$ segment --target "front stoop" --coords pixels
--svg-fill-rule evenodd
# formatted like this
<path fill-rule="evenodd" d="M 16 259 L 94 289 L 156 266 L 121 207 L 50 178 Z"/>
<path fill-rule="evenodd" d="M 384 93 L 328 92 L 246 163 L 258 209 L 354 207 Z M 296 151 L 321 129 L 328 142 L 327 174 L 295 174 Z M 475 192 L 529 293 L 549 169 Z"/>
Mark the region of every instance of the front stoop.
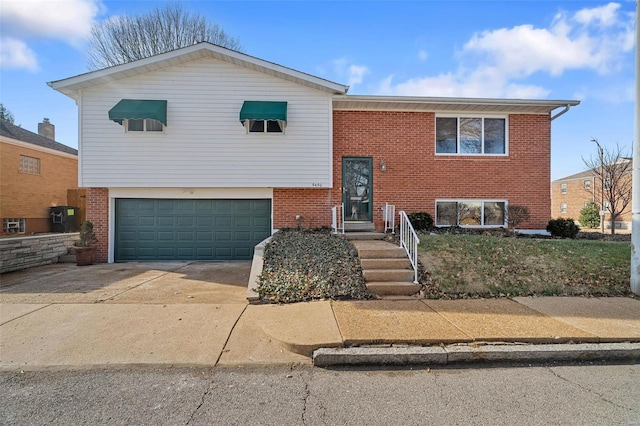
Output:
<path fill-rule="evenodd" d="M 404 250 L 396 245 L 385 241 L 368 239 L 350 238 L 352 242 L 358 251 L 367 287 L 372 292 L 380 296 L 409 296 L 417 293 L 422 289 L 420 285 L 413 282 L 414 272 Z M 383 239 L 385 234 L 380 234 Z"/>

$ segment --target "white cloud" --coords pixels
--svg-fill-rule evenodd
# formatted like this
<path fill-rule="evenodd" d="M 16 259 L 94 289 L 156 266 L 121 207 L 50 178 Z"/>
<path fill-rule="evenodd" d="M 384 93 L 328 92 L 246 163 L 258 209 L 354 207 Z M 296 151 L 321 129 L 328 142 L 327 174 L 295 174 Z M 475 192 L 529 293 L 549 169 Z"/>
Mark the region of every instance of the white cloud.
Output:
<path fill-rule="evenodd" d="M 414 78 L 394 84 L 392 75 L 380 83 L 379 93 L 404 95 L 482 97 L 535 98 L 545 97 L 551 92 L 543 87 L 519 82 L 537 73 L 558 76 L 569 70 L 591 70 L 605 75 L 618 67 L 622 57 L 633 49 L 634 43 L 633 17 L 629 14 L 621 14 L 617 2 L 600 7 L 583 9 L 571 15 L 565 12 L 558 13 L 547 28 L 537 28 L 531 25 L 523 25 L 486 31 L 474 34 L 459 53 L 461 59 L 457 69 L 453 72 Z"/>
<path fill-rule="evenodd" d="M 2 37 L 0 40 L 0 67 L 5 68 L 24 68 L 30 71 L 34 72 L 38 70 L 38 64 L 35 54 L 23 41 L 8 37 Z"/>
<path fill-rule="evenodd" d="M 369 68 L 367 66 L 354 64 L 348 58 L 340 58 L 334 60 L 331 62 L 334 74 L 335 74 L 338 81 L 347 81 L 348 86 L 352 87 L 363 82 L 364 76 L 370 72 Z"/>
<path fill-rule="evenodd" d="M 2 4 L 0 8 L 0 24 L 3 40 L 11 40 L 3 47 L 2 66 L 6 67 L 10 63 L 14 66 L 34 70 L 36 59 L 36 54 L 27 44 L 29 40 L 40 39 L 50 39 L 59 40 L 77 46 L 88 36 L 95 18 L 103 8 L 101 0 L 31 0 L 9 1 L 1 0 Z"/>
<path fill-rule="evenodd" d="M 354 85 L 362 83 L 364 75 L 369 73 L 368 67 L 364 66 L 354 65 L 350 65 L 348 69 L 348 86 L 353 87 Z"/>
<path fill-rule="evenodd" d="M 587 8 L 577 11 L 574 17 L 576 21 L 582 24 L 587 25 L 594 23 L 604 26 L 610 26 L 616 23 L 617 19 L 617 12 L 620 7 L 620 4 L 614 3 L 610 3 L 606 5 L 589 9 Z"/>

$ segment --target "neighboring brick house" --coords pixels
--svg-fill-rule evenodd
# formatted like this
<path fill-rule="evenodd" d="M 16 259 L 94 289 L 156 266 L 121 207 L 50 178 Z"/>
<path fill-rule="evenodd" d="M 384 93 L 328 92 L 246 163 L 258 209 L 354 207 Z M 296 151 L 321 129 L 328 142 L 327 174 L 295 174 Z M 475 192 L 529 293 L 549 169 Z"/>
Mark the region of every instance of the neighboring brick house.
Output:
<path fill-rule="evenodd" d="M 0 120 L 0 213 L 3 234 L 31 234 L 51 231 L 50 207 L 67 205 L 67 189 L 78 189 L 78 161 L 77 150 L 55 141 L 54 127 L 46 118 L 39 125 L 39 135 L 7 122 Z"/>
<path fill-rule="evenodd" d="M 551 188 L 552 214 L 552 218 L 570 218 L 579 221 L 581 211 L 589 202 L 593 202 L 600 206 L 601 202 L 601 183 L 593 169 L 582 172 L 558 179 L 552 182 Z M 631 230 L 631 203 L 627 208 L 618 218 L 615 225 L 616 229 L 627 230 Z M 604 205 L 605 209 L 605 216 L 604 221 L 605 229 L 611 229 L 611 217 L 608 210 L 608 203 L 605 199 Z M 629 181 L 632 177 L 630 171 L 627 175 Z M 629 158 L 622 161 L 631 161 Z"/>
<path fill-rule="evenodd" d="M 93 221 L 100 241 L 98 257 L 101 261 L 193 259 L 250 259 L 254 245 L 279 228 L 330 226 L 331 207 L 345 203 L 345 225 L 371 229 L 383 227 L 381 207 L 388 203 L 400 210 L 430 212 L 439 226 L 505 227 L 505 209 L 509 203 L 528 206 L 532 218 L 521 229 L 544 230 L 550 214 L 550 145 L 551 121 L 579 102 L 571 101 L 439 98 L 346 95 L 348 87 L 205 42 L 153 57 L 49 83 L 53 88 L 76 100 L 80 109 L 80 185 L 87 188 L 87 218 Z M 565 109 L 552 116 L 557 107 Z"/>

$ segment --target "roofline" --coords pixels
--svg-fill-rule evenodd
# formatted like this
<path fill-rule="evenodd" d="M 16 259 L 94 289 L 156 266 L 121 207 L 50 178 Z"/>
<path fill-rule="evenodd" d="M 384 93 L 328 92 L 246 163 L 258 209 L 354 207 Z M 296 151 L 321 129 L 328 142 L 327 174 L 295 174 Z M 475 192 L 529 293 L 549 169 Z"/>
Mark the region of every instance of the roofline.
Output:
<path fill-rule="evenodd" d="M 29 142 L 9 137 L 4 135 L 0 135 L 0 143 L 6 143 L 10 145 L 18 146 L 36 151 L 44 152 L 49 154 L 58 156 L 78 160 L 78 154 L 76 153 L 74 154 L 63 151 L 57 149 L 46 147 Z"/>
<path fill-rule="evenodd" d="M 485 105 L 534 106 L 552 106 L 556 107 L 575 106 L 579 105 L 581 101 L 575 100 L 561 100 L 517 99 L 484 98 L 444 97 L 429 97 L 397 96 L 363 95 L 348 95 L 334 95 L 334 101 L 348 100 L 354 102 L 388 102 L 414 104 L 446 104 L 451 105 L 462 104 Z"/>
<path fill-rule="evenodd" d="M 196 44 L 135 61 L 89 72 L 64 79 L 47 82 L 50 87 L 63 93 L 73 98 L 78 88 L 73 87 L 96 80 L 98 85 L 120 73 L 134 70 L 147 65 L 157 64 L 179 58 L 198 51 L 207 51 L 215 58 L 242 65 L 248 65 L 270 71 L 277 75 L 286 76 L 320 89 L 336 94 L 346 94 L 350 86 L 340 84 L 277 64 L 207 42 L 201 42 Z M 166 65 L 171 66 L 180 62 L 175 62 Z"/>

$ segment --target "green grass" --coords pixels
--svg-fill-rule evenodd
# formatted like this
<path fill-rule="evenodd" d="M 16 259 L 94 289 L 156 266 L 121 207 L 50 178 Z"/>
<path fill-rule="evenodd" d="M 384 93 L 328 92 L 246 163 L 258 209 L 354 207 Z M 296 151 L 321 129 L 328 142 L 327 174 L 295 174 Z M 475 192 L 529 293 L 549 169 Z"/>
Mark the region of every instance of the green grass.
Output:
<path fill-rule="evenodd" d="M 258 279 L 257 291 L 261 300 L 278 303 L 288 303 L 319 299 L 365 299 L 373 297 L 366 287 L 355 247 L 346 240 L 333 234 L 328 230 L 281 230 L 273 236 L 265 249 L 263 270 Z"/>
<path fill-rule="evenodd" d="M 630 243 L 580 240 L 566 240 L 511 238 L 477 235 L 426 235 L 421 237 L 420 259 L 426 270 L 425 281 L 431 297 L 485 297 L 531 295 L 603 295 L 616 296 L 629 294 L 630 256 Z"/>

